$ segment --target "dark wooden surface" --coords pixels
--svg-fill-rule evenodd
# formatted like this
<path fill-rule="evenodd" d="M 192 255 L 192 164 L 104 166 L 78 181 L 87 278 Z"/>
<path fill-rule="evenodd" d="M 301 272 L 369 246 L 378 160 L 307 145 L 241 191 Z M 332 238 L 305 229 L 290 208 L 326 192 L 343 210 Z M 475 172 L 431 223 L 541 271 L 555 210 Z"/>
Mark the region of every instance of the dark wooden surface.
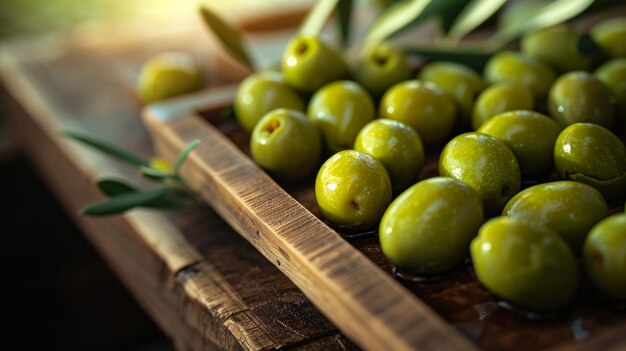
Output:
<path fill-rule="evenodd" d="M 109 140 L 146 156 L 153 155 L 150 139 L 139 118 L 140 107 L 134 97 L 133 88 L 139 66 L 150 54 L 167 49 L 193 50 L 197 56 L 207 58 L 205 64 L 210 70 L 212 84 L 235 80 L 216 67 L 215 52 L 208 39 L 206 46 L 198 44 L 207 38 L 199 25 L 156 32 L 151 28 L 103 27 L 69 34 L 15 42 L 3 45 L 0 52 L 0 74 L 11 109 L 10 120 L 21 145 L 74 220 L 139 302 L 180 350 L 297 348 L 319 350 L 357 348 L 354 344 L 337 330 L 286 277 L 219 218 L 214 211 L 205 206 L 192 207 L 180 212 L 162 213 L 141 210 L 115 217 L 94 219 L 78 216 L 78 208 L 102 198 L 92 182 L 102 176 L 119 176 L 141 183 L 135 171 L 74 143 L 59 138 L 58 131 L 64 129 L 81 131 Z M 267 20 L 254 20 L 250 26 L 255 28 Z"/>

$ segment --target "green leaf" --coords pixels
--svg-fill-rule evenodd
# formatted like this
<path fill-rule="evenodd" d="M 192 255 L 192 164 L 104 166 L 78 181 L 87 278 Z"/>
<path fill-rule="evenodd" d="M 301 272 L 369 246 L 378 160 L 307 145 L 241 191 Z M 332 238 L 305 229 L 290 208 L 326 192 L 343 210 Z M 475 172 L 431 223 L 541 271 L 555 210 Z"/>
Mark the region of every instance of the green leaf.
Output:
<path fill-rule="evenodd" d="M 493 37 L 488 40 L 488 46 L 498 48 L 519 37 L 524 34 L 566 21 L 577 16 L 590 7 L 594 2 L 594 0 L 556 0 L 545 5 L 537 10 L 534 16 L 530 17 L 523 21 L 514 21 L 502 27 Z"/>
<path fill-rule="evenodd" d="M 181 152 L 178 156 L 176 160 L 175 159 L 174 170 L 175 174 L 178 174 L 189 154 L 200 144 L 200 140 L 196 139 L 189 143 Z"/>
<path fill-rule="evenodd" d="M 229 24 L 203 5 L 200 9 L 200 12 L 205 24 L 212 31 L 223 46 L 239 61 L 251 69 L 254 69 L 250 56 L 244 46 L 242 36 L 240 31 Z"/>
<path fill-rule="evenodd" d="M 173 175 L 172 173 L 166 172 L 162 170 L 144 166 L 143 166 L 141 167 L 140 168 L 140 174 L 144 177 L 151 180 L 159 181 L 165 178 L 172 177 Z"/>
<path fill-rule="evenodd" d="M 174 196 L 169 196 L 152 201 L 142 207 L 146 207 L 156 209 L 174 209 L 181 208 L 187 205 L 192 200 L 188 197 Z"/>
<path fill-rule="evenodd" d="M 466 0 L 407 0 L 394 3 L 385 10 L 371 26 L 365 38 L 365 44 L 374 44 L 379 43 L 396 34 L 420 24 L 429 19 L 434 18 L 439 18 L 445 23 L 450 22 L 466 4 Z"/>
<path fill-rule="evenodd" d="M 309 36 L 318 37 L 324 26 L 330 17 L 340 0 L 319 0 L 309 12 L 302 24 L 300 28 L 299 33 L 304 36 Z"/>
<path fill-rule="evenodd" d="M 83 215 L 94 216 L 105 216 L 120 213 L 133 208 L 150 204 L 152 202 L 162 198 L 170 191 L 168 188 L 158 188 L 156 189 L 147 189 L 134 192 L 120 194 L 109 198 L 108 200 L 90 205 L 86 207 L 81 211 Z"/>
<path fill-rule="evenodd" d="M 350 32 L 351 20 L 353 4 L 353 0 L 340 0 L 338 5 L 337 12 L 338 22 L 339 28 L 342 44 L 344 48 L 348 47 L 350 38 Z"/>
<path fill-rule="evenodd" d="M 65 137 L 75 140 L 94 148 L 112 157 L 136 166 L 144 166 L 149 164 L 141 157 L 118 147 L 105 141 L 94 138 L 93 137 L 69 131 L 62 131 L 61 134 Z"/>
<path fill-rule="evenodd" d="M 421 46 L 417 47 L 405 47 L 401 49 L 408 54 L 417 56 L 423 59 L 427 59 L 433 61 L 449 61 L 461 63 L 471 67 L 479 71 L 481 71 L 487 62 L 494 53 L 489 51 L 474 49 L 463 49 L 465 48 L 448 49 L 436 47 L 430 47 Z"/>
<path fill-rule="evenodd" d="M 102 179 L 97 182 L 97 186 L 102 193 L 108 196 L 114 196 L 126 193 L 135 192 L 138 190 L 136 188 L 119 180 L 113 179 Z"/>
<path fill-rule="evenodd" d="M 506 2 L 506 0 L 473 0 L 462 10 L 452 25 L 448 33 L 449 38 L 454 41 L 458 41 L 477 28 L 502 7 Z"/>
<path fill-rule="evenodd" d="M 577 43 L 577 48 L 578 52 L 586 56 L 597 58 L 602 58 L 606 56 L 606 54 L 602 48 L 597 43 L 592 37 L 589 33 L 583 33 L 580 37 Z"/>

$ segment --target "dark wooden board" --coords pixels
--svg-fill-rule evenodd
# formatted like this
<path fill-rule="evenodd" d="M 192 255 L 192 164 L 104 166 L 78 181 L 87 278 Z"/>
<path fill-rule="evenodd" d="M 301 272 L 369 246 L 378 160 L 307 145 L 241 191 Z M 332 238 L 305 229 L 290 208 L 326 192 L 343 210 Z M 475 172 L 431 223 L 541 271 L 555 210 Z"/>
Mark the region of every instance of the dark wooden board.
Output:
<path fill-rule="evenodd" d="M 8 43 L 0 47 L 0 75 L 3 85 L 2 100 L 11 110 L 9 116 L 21 146 L 87 237 L 141 304 L 180 350 L 222 350 L 296 348 L 319 350 L 356 348 L 286 277 L 235 232 L 211 209 L 205 206 L 196 206 L 177 212 L 132 211 L 124 215 L 107 218 L 84 218 L 77 211 L 86 204 L 104 199 L 93 184 L 97 178 L 114 175 L 141 184 L 136 170 L 128 168 L 82 146 L 59 137 L 60 129 L 70 129 L 98 136 L 148 157 L 153 154 L 150 138 L 139 117 L 141 107 L 133 96 L 134 84 L 140 64 L 153 53 L 165 50 L 192 50 L 197 57 L 206 57 L 212 84 L 223 84 L 238 79 L 220 66 L 216 55 L 225 55 L 213 47 L 199 24 L 156 33 L 151 28 L 103 26 L 70 33 Z M 250 21 L 253 27 L 272 22 L 270 16 Z"/>

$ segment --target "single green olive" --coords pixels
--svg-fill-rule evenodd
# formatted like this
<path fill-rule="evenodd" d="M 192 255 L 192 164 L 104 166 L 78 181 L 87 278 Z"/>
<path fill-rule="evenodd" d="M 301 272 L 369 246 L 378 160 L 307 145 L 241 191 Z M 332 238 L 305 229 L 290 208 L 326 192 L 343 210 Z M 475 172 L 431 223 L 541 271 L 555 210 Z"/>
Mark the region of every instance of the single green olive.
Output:
<path fill-rule="evenodd" d="M 592 37 L 609 56 L 615 58 L 626 58 L 626 17 L 620 17 L 607 20 L 598 24 L 591 29 L 590 33 Z"/>
<path fill-rule="evenodd" d="M 484 83 L 479 74 L 469 67 L 458 63 L 441 61 L 428 64 L 422 68 L 419 74 L 418 79 L 425 82 L 433 83 L 446 93 L 453 97 L 457 106 L 459 124 L 467 129 L 471 124 L 471 115 L 475 97 L 484 88 Z"/>
<path fill-rule="evenodd" d="M 310 120 L 319 127 L 322 133 L 327 149 L 333 152 L 352 148 L 357 135 L 361 128 L 373 119 L 375 114 L 374 103 L 366 90 L 356 83 L 351 81 L 336 81 L 323 87 L 314 94 L 308 106 L 307 113 Z"/>
<path fill-rule="evenodd" d="M 524 54 L 535 57 L 550 65 L 556 70 L 560 72 L 566 72 L 576 70 L 583 70 L 589 68 L 593 61 L 590 57 L 582 54 L 578 49 L 578 43 L 581 36 L 580 32 L 569 24 L 560 24 L 533 32 L 525 36 L 521 42 L 521 49 Z"/>
<path fill-rule="evenodd" d="M 482 201 L 484 210 L 488 214 L 499 212 L 509 200 L 520 190 L 521 180 L 519 165 L 513 153 L 502 141 L 485 134 L 472 132 L 459 135 L 454 138 L 446 145 L 441 153 L 439 163 L 439 174 L 457 179 L 464 182 L 477 191 Z"/>
<path fill-rule="evenodd" d="M 490 83 L 507 82 L 521 84 L 531 89 L 537 97 L 544 97 L 555 79 L 555 75 L 551 68 L 541 61 L 533 57 L 515 52 L 506 51 L 494 55 L 487 63 L 484 70 L 485 79 Z"/>
<path fill-rule="evenodd" d="M 561 130 L 560 126 L 551 118 L 537 112 L 525 110 L 517 110 L 503 113 L 496 116 L 489 120 L 480 127 L 477 131 L 496 138 L 502 141 L 511 149 L 519 163 L 522 178 L 535 179 L 541 179 L 547 177 L 554 167 L 553 159 L 555 142 Z"/>
<path fill-rule="evenodd" d="M 355 80 L 369 91 L 373 96 L 378 97 L 382 96 L 387 89 L 399 82 L 410 79 L 411 69 L 407 58 L 404 53 L 385 43 L 376 45 L 368 46 L 355 62 L 352 69 L 352 73 Z"/>
<path fill-rule="evenodd" d="M 619 300 L 626 300 L 626 213 L 621 213 L 607 218 L 603 220 L 595 226 L 588 235 L 584 245 L 583 256 L 585 267 L 589 277 L 598 288 L 613 298 Z"/>
<path fill-rule="evenodd" d="M 474 105 L 472 115 L 472 125 L 475 131 L 484 123 L 491 118 L 503 112 L 515 110 L 532 110 L 534 107 L 534 96 L 532 91 L 525 86 L 515 83 L 508 83 L 497 83 L 484 90 L 478 97 Z"/>
<path fill-rule="evenodd" d="M 561 76 L 555 82 L 550 90 L 548 100 L 548 105 L 551 116 L 555 118 L 561 125 L 566 126 L 580 122 L 595 123 L 610 128 L 614 122 L 617 101 L 613 93 L 607 86 L 594 76 L 587 72 L 579 71 L 574 71 Z"/>
<path fill-rule="evenodd" d="M 622 126 L 626 126 L 626 58 L 620 58 L 608 61 L 602 65 L 595 71 L 594 75 L 611 89 L 617 98 L 618 111 L 617 118 Z"/>
<path fill-rule="evenodd" d="M 626 193 L 626 149 L 623 143 L 614 134 L 604 127 L 589 123 L 576 123 L 563 130 L 557 139 L 554 149 L 554 159 L 557 170 L 563 179 L 570 179 L 590 185 L 597 189 L 608 199 L 617 198 Z"/>
<path fill-rule="evenodd" d="M 444 177 L 434 177 L 422 181 L 412 186 L 395 199 L 385 212 L 380 224 L 379 234 L 382 251 L 389 261 L 403 272 L 416 275 L 432 275 L 444 273 L 460 264 L 467 255 L 470 242 L 475 236 L 483 220 L 482 204 L 478 195 L 471 187 L 455 179 Z"/>
<path fill-rule="evenodd" d="M 370 122 L 362 128 L 357 137 L 354 146 L 355 150 L 371 155 L 382 163 L 385 167 L 389 174 L 394 192 L 399 193 L 418 181 L 420 171 L 424 161 L 424 152 L 422 143 L 420 137 L 412 128 L 401 122 L 388 119 L 377 119 Z"/>
<path fill-rule="evenodd" d="M 353 150 L 345 150 L 339 152 L 331 157 L 323 164 L 318 173 L 315 184 L 315 193 L 318 205 L 323 215 L 339 228 L 349 231 L 367 230 L 377 225 L 385 210 L 391 201 L 392 193 L 390 178 L 384 166 L 372 156 Z"/>
<path fill-rule="evenodd" d="M 303 178 L 311 174 L 317 168 L 321 151 L 321 138 L 317 127 L 307 119 L 305 115 L 300 111 L 284 109 L 276 109 L 266 114 L 254 128 L 250 141 L 251 153 L 254 160 L 262 167 L 279 178 L 289 180 L 295 180 Z"/>
<path fill-rule="evenodd" d="M 382 97 L 379 108 L 380 117 L 401 121 L 416 130 L 426 145 L 431 146 L 444 142 L 453 130 L 455 121 L 455 105 L 453 99 L 436 86 L 430 83 L 425 83 L 415 80 L 411 80 L 396 84 L 387 91 Z"/>
<path fill-rule="evenodd" d="M 529 222 L 544 225 L 559 234 L 568 244 L 576 254 L 580 253 L 581 248 L 587 234 L 591 228 L 608 214 L 608 205 L 600 193 L 592 187 L 578 182 L 568 181 L 557 181 L 537 185 L 527 188 L 519 193 L 508 202 L 501 215 L 517 217 L 521 218 Z"/>
<path fill-rule="evenodd" d="M 177 52 L 164 52 L 152 57 L 144 63 L 140 71 L 137 86 L 138 93 L 140 100 L 144 103 L 149 103 L 175 97 L 195 91 L 201 88 L 203 80 L 203 74 L 202 70 L 194 58 L 189 54 Z"/>
<path fill-rule="evenodd" d="M 296 89 L 304 93 L 311 94 L 323 86 L 333 81 L 346 78 L 348 74 L 348 69 L 344 58 L 340 51 L 318 38 L 310 36 L 295 36 L 288 44 L 282 58 L 281 65 L 282 71 L 288 83 Z"/>
<path fill-rule="evenodd" d="M 571 301 L 575 294 L 579 283 L 578 267 L 574 256 L 564 241 L 550 229 L 522 219 L 507 217 L 498 217 L 487 222 L 480 228 L 478 236 L 471 242 L 471 256 L 476 274 L 480 282 L 492 292 L 518 306 L 532 311 L 543 312 L 558 310 Z"/>
<path fill-rule="evenodd" d="M 262 71 L 249 76 L 240 84 L 235 97 L 234 105 L 234 109 L 237 120 L 241 127 L 250 134 L 258 122 L 266 113 L 278 108 L 285 108 L 303 112 L 305 107 L 304 103 L 297 93 L 287 84 L 281 73 L 270 71 Z"/>

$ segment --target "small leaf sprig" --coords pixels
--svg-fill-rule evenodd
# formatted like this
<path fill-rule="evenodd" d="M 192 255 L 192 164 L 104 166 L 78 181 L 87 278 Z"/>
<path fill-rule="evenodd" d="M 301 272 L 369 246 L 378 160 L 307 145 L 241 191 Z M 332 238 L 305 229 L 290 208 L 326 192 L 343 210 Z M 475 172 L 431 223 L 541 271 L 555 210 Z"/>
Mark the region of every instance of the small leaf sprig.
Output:
<path fill-rule="evenodd" d="M 197 199 L 196 194 L 189 188 L 179 173 L 188 156 L 199 144 L 199 140 L 192 141 L 183 149 L 176 159 L 173 167 L 166 161 L 160 158 L 154 158 L 148 162 L 142 157 L 102 140 L 80 133 L 69 131 L 63 131 L 60 135 L 91 147 L 113 158 L 138 168 L 140 174 L 145 178 L 160 184 L 159 187 L 143 189 L 130 184 L 123 180 L 110 178 L 101 179 L 97 181 L 97 187 L 103 194 L 107 196 L 107 200 L 88 205 L 81 210 L 82 214 L 88 216 L 104 216 L 118 214 L 134 208 L 140 207 L 156 209 L 178 209 Z"/>

